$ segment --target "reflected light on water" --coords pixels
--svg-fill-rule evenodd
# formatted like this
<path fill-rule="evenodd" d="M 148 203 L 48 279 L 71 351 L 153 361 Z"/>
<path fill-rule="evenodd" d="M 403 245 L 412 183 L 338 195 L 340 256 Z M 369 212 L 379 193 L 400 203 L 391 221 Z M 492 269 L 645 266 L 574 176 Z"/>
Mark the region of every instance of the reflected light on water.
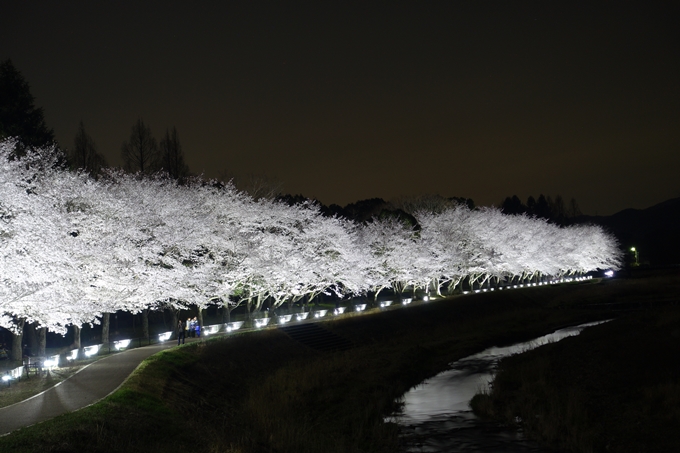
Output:
<path fill-rule="evenodd" d="M 491 347 L 481 352 L 462 359 L 451 364 L 451 369 L 425 381 L 409 391 L 403 397 L 403 412 L 399 417 L 399 423 L 413 423 L 427 420 L 434 416 L 469 410 L 469 402 L 477 392 L 487 387 L 493 377 L 496 366 L 500 359 L 515 354 L 527 351 L 548 343 L 579 334 L 584 328 L 604 322 L 604 321 L 565 328 L 527 342 L 504 347 Z"/>

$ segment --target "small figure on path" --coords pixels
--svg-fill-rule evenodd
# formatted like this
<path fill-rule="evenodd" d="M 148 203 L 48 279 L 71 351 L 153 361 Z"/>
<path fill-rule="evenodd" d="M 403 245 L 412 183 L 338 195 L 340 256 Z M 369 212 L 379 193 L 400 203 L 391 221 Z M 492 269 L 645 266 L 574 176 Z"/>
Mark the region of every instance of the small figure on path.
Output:
<path fill-rule="evenodd" d="M 194 317 L 195 329 L 195 336 L 199 338 L 200 338 L 201 328 L 200 323 Z"/>
<path fill-rule="evenodd" d="M 177 332 L 178 336 L 177 335 L 178 341 L 178 347 L 180 344 L 184 344 L 186 335 L 185 332 L 185 324 L 180 320 L 179 320 L 177 328 Z"/>

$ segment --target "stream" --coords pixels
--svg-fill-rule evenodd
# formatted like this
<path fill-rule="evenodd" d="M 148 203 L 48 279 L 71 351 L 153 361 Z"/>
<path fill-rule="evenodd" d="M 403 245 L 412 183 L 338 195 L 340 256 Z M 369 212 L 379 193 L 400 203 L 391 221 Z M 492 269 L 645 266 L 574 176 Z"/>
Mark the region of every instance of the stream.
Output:
<path fill-rule="evenodd" d="M 505 347 L 492 347 L 452 363 L 450 369 L 424 381 L 404 394 L 400 400 L 403 404 L 403 410 L 385 420 L 400 425 L 402 443 L 406 452 L 547 452 L 552 451 L 525 438 L 521 431 L 481 420 L 472 413 L 469 403 L 473 396 L 481 390 L 486 389 L 492 380 L 499 360 L 507 356 L 523 352 L 551 342 L 555 342 L 570 336 L 578 335 L 583 329 L 607 321 L 600 321 L 561 329 L 533 340 Z"/>

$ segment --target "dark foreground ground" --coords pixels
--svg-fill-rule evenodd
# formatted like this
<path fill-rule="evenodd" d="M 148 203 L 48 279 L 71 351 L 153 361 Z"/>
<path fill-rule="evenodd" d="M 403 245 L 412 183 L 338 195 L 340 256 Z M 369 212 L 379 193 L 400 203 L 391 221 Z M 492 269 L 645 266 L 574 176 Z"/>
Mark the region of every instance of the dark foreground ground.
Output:
<path fill-rule="evenodd" d="M 587 329 L 580 335 L 502 361 L 490 395 L 476 395 L 473 405 L 477 414 L 496 419 L 508 424 L 518 424 L 533 437 L 566 451 L 583 452 L 680 452 L 680 274 L 676 271 L 657 277 L 627 281 L 625 286 L 635 297 L 613 298 L 610 303 L 619 303 L 620 316 L 612 322 Z"/>
<path fill-rule="evenodd" d="M 397 426 L 383 422 L 383 417 L 399 407 L 393 402 L 408 388 L 446 368 L 450 362 L 493 345 L 507 344 L 529 339 L 567 325 L 616 316 L 622 307 L 608 302 L 646 304 L 648 312 L 656 312 L 656 301 L 678 295 L 656 285 L 655 277 L 488 293 L 461 297 L 324 323 L 326 328 L 351 341 L 355 347 L 341 352 L 317 352 L 296 342 L 277 329 L 198 343 L 163 352 L 146 361 L 120 390 L 98 404 L 13 433 L 0 439 L 0 451 L 25 452 L 111 452 L 128 451 L 151 452 L 183 451 L 202 452 L 393 452 L 399 450 Z M 656 291 L 656 298 L 648 298 L 649 291 Z M 673 311 L 673 306 L 662 304 L 665 310 Z"/>

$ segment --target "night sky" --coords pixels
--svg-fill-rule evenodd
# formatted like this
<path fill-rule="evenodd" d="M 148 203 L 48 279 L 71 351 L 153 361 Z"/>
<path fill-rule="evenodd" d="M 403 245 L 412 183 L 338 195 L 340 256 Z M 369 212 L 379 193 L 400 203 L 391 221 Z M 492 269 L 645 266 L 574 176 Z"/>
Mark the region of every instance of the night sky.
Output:
<path fill-rule="evenodd" d="M 176 126 L 191 171 L 208 177 L 261 175 L 280 182 L 283 192 L 318 198 L 323 204 L 345 204 L 362 199 L 429 194 L 470 197 L 479 205 L 498 205 L 507 195 L 575 197 L 584 213 L 606 215 L 628 207 L 644 208 L 680 195 L 680 13 L 677 7 L 651 6 L 645 2 L 513 2 L 509 1 L 383 2 L 350 6 L 326 2 L 201 2 L 167 1 L 59 1 L 3 2 L 0 18 L 0 61 L 10 58 L 31 86 L 31 90 L 62 147 L 71 148 L 80 119 L 110 164 L 119 165 L 121 144 L 128 139 L 132 124 L 141 117 L 159 140 L 169 127 Z"/>

